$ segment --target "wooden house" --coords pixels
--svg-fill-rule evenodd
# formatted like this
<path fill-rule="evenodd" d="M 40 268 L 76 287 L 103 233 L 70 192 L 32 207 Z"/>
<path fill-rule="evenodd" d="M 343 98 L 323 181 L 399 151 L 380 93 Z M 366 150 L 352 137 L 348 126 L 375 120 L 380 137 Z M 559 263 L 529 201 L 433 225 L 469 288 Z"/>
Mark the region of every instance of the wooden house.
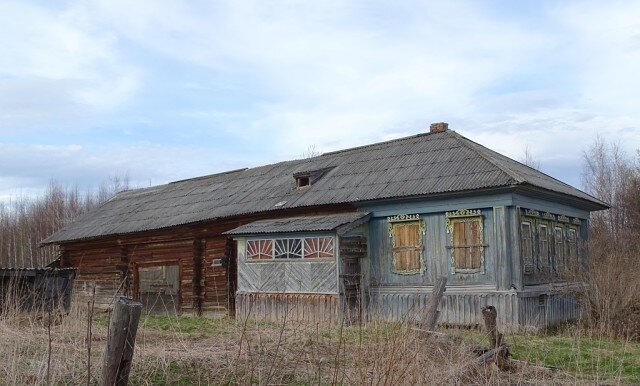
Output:
<path fill-rule="evenodd" d="M 480 145 L 448 129 L 446 123 L 432 124 L 429 133 L 323 154 L 318 156 L 174 182 L 164 185 L 122 192 L 44 241 L 61 247 L 60 266 L 77 268 L 76 291 L 86 294 L 95 286 L 99 303 L 106 308 L 115 292 L 129 294 L 141 300 L 149 312 L 214 315 L 247 315 L 277 319 L 284 317 L 333 321 L 365 317 L 394 320 L 409 318 L 427 301 L 436 277 L 447 276 L 448 286 L 440 306 L 442 323 L 453 325 L 475 325 L 485 304 L 496 306 L 502 327 L 543 326 L 576 317 L 580 309 L 562 290 L 568 285 L 564 274 L 581 265 L 590 212 L 607 208 L 606 204 L 575 188 Z"/>

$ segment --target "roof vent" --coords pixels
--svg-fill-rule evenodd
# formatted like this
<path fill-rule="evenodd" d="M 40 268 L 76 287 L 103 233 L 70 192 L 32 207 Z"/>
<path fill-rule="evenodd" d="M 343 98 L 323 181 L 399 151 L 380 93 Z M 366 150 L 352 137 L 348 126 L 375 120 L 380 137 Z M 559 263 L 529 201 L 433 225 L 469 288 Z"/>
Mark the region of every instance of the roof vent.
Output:
<path fill-rule="evenodd" d="M 437 122 L 439 123 L 434 123 L 430 124 L 430 133 L 437 133 L 444 132 L 448 130 L 448 123 L 444 122 Z"/>
<path fill-rule="evenodd" d="M 293 176 L 296 182 L 296 188 L 298 189 L 310 187 L 314 184 L 323 176 L 328 172 L 334 168 L 333 166 L 321 169 L 309 171 L 305 171 L 294 173 Z"/>

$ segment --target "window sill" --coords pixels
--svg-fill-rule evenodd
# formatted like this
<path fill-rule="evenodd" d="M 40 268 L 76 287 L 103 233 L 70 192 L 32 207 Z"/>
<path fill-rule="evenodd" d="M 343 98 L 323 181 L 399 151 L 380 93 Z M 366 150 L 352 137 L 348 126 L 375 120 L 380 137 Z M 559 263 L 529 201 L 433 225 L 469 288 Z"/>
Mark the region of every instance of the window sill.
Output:
<path fill-rule="evenodd" d="M 281 263 L 288 262 L 292 262 L 296 263 L 305 262 L 326 262 L 335 261 L 335 258 L 280 258 L 278 259 L 265 259 L 245 260 L 246 263 L 255 264 L 264 263 L 283 262 Z"/>
<path fill-rule="evenodd" d="M 477 268 L 479 269 L 454 269 L 452 273 L 455 274 L 467 274 L 484 273 L 484 270 L 481 268 Z"/>

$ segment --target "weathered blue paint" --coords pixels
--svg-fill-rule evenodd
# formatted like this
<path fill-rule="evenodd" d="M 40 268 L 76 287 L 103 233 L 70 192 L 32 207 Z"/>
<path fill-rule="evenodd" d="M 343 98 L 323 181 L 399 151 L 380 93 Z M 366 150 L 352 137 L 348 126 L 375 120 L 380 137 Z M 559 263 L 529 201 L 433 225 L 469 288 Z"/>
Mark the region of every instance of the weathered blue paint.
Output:
<path fill-rule="evenodd" d="M 372 213 L 369 225 L 369 260 L 363 263 L 363 273 L 367 274 L 368 312 L 372 315 L 378 314 L 385 319 L 401 320 L 416 314 L 415 310 L 425 305 L 435 279 L 440 276 L 448 277 L 447 290 L 440 305 L 441 313 L 440 322 L 452 325 L 474 324 L 481 323 L 480 309 L 488 304 L 498 308 L 500 328 L 511 330 L 524 326 L 543 327 L 577 317 L 579 313 L 578 304 L 565 294 L 548 285 L 540 287 L 541 283 L 556 283 L 560 281 L 558 276 L 535 281 L 537 287 L 523 285 L 530 279 L 524 277 L 520 241 L 521 208 L 582 219 L 579 231 L 582 239 L 586 241 L 589 212 L 562 202 L 549 201 L 537 196 L 528 196 L 514 192 L 475 197 L 456 197 L 449 200 L 442 198 L 431 200 L 409 200 L 371 204 L 358 208 Z M 452 273 L 450 241 L 445 224 L 445 212 L 460 209 L 479 209 L 483 217 L 484 257 L 484 271 L 477 273 Z M 399 214 L 418 214 L 425 223 L 424 253 L 426 269 L 425 274 L 401 275 L 392 272 L 392 256 L 387 217 Z M 544 306 L 538 306 L 539 295 L 544 295 L 546 302 Z"/>

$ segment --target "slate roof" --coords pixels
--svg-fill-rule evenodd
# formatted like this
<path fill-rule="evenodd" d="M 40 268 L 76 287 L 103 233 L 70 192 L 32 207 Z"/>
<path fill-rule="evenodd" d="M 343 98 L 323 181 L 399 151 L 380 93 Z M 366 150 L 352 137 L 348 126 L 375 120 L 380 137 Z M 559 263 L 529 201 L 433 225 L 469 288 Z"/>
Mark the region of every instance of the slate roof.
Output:
<path fill-rule="evenodd" d="M 351 213 L 345 213 L 325 215 L 289 217 L 290 218 L 260 220 L 249 223 L 223 233 L 229 235 L 269 234 L 299 232 L 308 232 L 331 231 L 337 230 L 342 227 L 351 225 L 369 216 L 369 213 L 363 212 L 353 212 Z"/>
<path fill-rule="evenodd" d="M 46 244 L 159 229 L 185 224 L 255 213 L 294 208 L 342 203 L 358 203 L 375 200 L 424 196 L 515 186 L 531 186 L 573 197 L 590 209 L 605 209 L 606 204 L 573 187 L 488 149 L 452 131 L 426 133 L 389 141 L 333 152 L 310 158 L 283 162 L 174 182 L 158 186 L 121 192 L 102 205 L 43 241 Z M 318 171 L 311 187 L 296 189 L 293 174 Z"/>

